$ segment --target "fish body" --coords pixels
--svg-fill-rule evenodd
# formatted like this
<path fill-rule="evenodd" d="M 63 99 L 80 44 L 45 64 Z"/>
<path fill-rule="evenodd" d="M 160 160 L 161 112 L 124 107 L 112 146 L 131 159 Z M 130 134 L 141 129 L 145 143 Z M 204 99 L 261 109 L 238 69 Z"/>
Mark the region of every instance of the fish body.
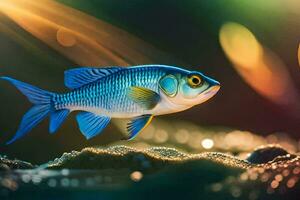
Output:
<path fill-rule="evenodd" d="M 54 134 L 71 111 L 82 111 L 77 115 L 77 119 L 81 132 L 89 139 L 99 134 L 108 124 L 111 118 L 129 118 L 133 119 L 128 123 L 128 139 L 132 139 L 143 129 L 149 124 L 154 116 L 178 112 L 185 110 L 203 102 L 215 95 L 221 85 L 218 82 L 206 76 L 199 72 L 191 71 L 176 67 L 163 65 L 143 65 L 124 68 L 120 67 L 96 68 L 82 68 L 72 69 L 65 72 L 65 85 L 72 90 L 63 94 L 48 92 L 27 84 L 8 77 L 2 77 L 2 79 L 9 81 L 19 89 L 34 105 L 24 116 L 18 131 L 13 139 L 7 143 L 13 142 L 27 133 L 50 113 L 50 122 L 49 131 Z"/>
<path fill-rule="evenodd" d="M 116 70 L 117 72 L 104 77 L 103 78 L 92 83 L 76 89 L 66 94 L 56 95 L 54 100 L 56 109 L 66 108 L 72 110 L 83 110 L 97 114 L 106 115 L 115 118 L 129 118 L 145 114 L 153 114 L 157 115 L 160 113 L 152 109 L 148 110 L 138 105 L 127 96 L 128 88 L 132 86 L 137 86 L 149 89 L 159 94 L 158 80 L 167 73 L 165 69 L 160 67 L 133 67 L 131 68 L 121 68 Z"/>

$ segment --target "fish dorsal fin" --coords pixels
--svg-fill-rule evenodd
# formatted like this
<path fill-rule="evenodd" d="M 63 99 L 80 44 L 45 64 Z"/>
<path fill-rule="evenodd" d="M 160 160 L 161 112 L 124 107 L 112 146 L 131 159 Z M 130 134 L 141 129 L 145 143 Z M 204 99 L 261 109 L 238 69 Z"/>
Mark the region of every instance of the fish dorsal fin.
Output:
<path fill-rule="evenodd" d="M 147 110 L 153 109 L 157 104 L 159 102 L 160 98 L 159 94 L 147 88 L 135 86 L 131 86 L 133 87 L 129 87 L 127 91 L 127 96 L 133 101 L 142 107 Z"/>
<path fill-rule="evenodd" d="M 111 74 L 112 74 L 124 68 L 119 67 L 115 67 L 99 68 L 86 67 L 82 68 L 78 68 L 72 69 L 65 71 L 64 76 L 65 74 L 64 81 L 66 86 L 71 89 L 75 89 L 87 84 L 91 83 Z"/>
<path fill-rule="evenodd" d="M 95 136 L 102 132 L 105 127 L 107 126 L 110 121 L 111 118 L 107 116 L 100 115 L 96 115 L 92 113 L 88 112 L 82 112 L 77 115 L 77 120 L 79 127 L 80 130 L 84 136 L 88 139 L 90 139 Z"/>
<path fill-rule="evenodd" d="M 153 118 L 153 115 L 143 115 L 135 118 L 127 124 L 128 138 L 125 139 L 130 140 L 137 136 L 138 133 L 140 132 L 149 125 Z"/>

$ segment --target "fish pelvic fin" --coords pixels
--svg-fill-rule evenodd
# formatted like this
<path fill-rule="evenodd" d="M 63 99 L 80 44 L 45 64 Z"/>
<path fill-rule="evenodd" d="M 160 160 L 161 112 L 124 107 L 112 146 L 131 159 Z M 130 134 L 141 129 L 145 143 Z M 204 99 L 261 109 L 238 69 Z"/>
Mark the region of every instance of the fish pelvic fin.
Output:
<path fill-rule="evenodd" d="M 93 113 L 87 112 L 80 112 L 77 116 L 76 118 L 79 126 L 79 128 L 82 133 L 86 138 L 86 139 L 90 139 L 96 136 L 102 132 L 106 127 L 109 123 L 111 119 L 110 117 L 102 115 L 97 115 Z"/>
<path fill-rule="evenodd" d="M 23 93 L 34 106 L 24 115 L 17 131 L 13 138 L 6 143 L 7 144 L 11 144 L 25 135 L 29 132 L 36 126 L 44 119 L 49 115 L 49 113 L 52 109 L 51 100 L 54 94 L 55 93 L 48 92 L 31 85 L 22 82 L 9 77 L 0 77 L 0 79 L 6 80 L 12 84 Z"/>

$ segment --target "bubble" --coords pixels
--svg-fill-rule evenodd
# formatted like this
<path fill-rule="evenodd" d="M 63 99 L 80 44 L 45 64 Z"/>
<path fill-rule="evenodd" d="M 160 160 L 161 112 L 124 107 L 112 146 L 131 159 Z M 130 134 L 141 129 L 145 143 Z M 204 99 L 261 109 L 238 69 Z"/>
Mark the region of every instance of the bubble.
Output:
<path fill-rule="evenodd" d="M 33 175 L 32 182 L 35 184 L 39 184 L 42 180 L 41 176 L 36 176 L 38 175 L 34 176 Z"/>
<path fill-rule="evenodd" d="M 70 181 L 70 185 L 73 187 L 78 187 L 79 185 L 79 180 L 78 180 L 74 178 L 75 179 L 71 179 Z"/>
<path fill-rule="evenodd" d="M 277 180 L 273 180 L 270 185 L 272 189 L 273 188 L 274 189 L 278 187 L 279 186 L 279 182 Z"/>
<path fill-rule="evenodd" d="M 240 176 L 240 180 L 243 181 L 247 181 L 248 179 L 248 173 L 244 172 L 246 173 L 242 173 Z"/>
<path fill-rule="evenodd" d="M 283 180 L 283 176 L 281 174 L 277 174 L 275 177 L 275 180 L 279 182 Z"/>
<path fill-rule="evenodd" d="M 139 171 L 135 171 L 130 174 L 130 178 L 135 182 L 136 182 L 140 181 L 143 177 L 143 174 Z"/>
<path fill-rule="evenodd" d="M 31 176 L 27 174 L 25 174 L 21 176 L 22 181 L 25 183 L 27 183 L 31 181 Z"/>
<path fill-rule="evenodd" d="M 286 177 L 290 174 L 290 171 L 288 169 L 284 169 L 286 170 L 283 170 L 282 175 Z"/>
<path fill-rule="evenodd" d="M 263 173 L 260 179 L 262 183 L 263 182 L 267 182 L 269 179 L 269 174 L 267 173 Z"/>
<path fill-rule="evenodd" d="M 59 44 L 65 47 L 71 47 L 75 45 L 76 43 L 76 36 L 69 30 L 65 28 L 59 28 L 57 32 L 57 40 Z"/>
<path fill-rule="evenodd" d="M 252 174 L 251 172 L 249 176 L 250 180 L 256 180 L 258 178 L 258 174 L 256 172 L 252 172 Z"/>
<path fill-rule="evenodd" d="M 287 185 L 288 188 L 290 188 L 294 187 L 296 183 L 296 179 L 294 178 L 292 178 L 288 180 L 286 185 Z"/>
<path fill-rule="evenodd" d="M 56 187 L 57 183 L 58 182 L 54 179 L 49 179 L 48 182 L 48 186 L 51 187 Z"/>
<path fill-rule="evenodd" d="M 231 190 L 231 195 L 236 198 L 240 197 L 242 192 L 241 193 L 241 189 L 237 187 L 232 187 Z"/>
<path fill-rule="evenodd" d="M 154 136 L 154 140 L 158 143 L 163 143 L 167 141 L 168 139 L 168 134 L 165 130 L 161 129 L 160 129 L 156 131 Z"/>
<path fill-rule="evenodd" d="M 213 148 L 214 144 L 214 141 L 212 139 L 206 138 L 202 140 L 201 144 L 204 149 L 209 149 Z"/>
<path fill-rule="evenodd" d="M 175 134 L 175 136 L 174 136 L 176 141 L 181 144 L 187 143 L 189 139 L 189 135 L 188 131 L 184 129 L 182 129 L 178 130 Z"/>
<path fill-rule="evenodd" d="M 297 175 L 298 174 L 300 173 L 300 168 L 298 167 L 297 167 L 293 169 L 293 174 Z"/>
<path fill-rule="evenodd" d="M 221 183 L 216 183 L 212 185 L 211 188 L 213 192 L 218 192 L 222 190 L 223 186 Z"/>
<path fill-rule="evenodd" d="M 68 187 L 70 184 L 70 180 L 68 178 L 65 178 L 61 179 L 61 186 L 66 187 Z"/>
<path fill-rule="evenodd" d="M 71 172 L 67 169 L 63 169 L 61 172 L 62 175 L 64 176 L 68 176 L 70 173 Z"/>

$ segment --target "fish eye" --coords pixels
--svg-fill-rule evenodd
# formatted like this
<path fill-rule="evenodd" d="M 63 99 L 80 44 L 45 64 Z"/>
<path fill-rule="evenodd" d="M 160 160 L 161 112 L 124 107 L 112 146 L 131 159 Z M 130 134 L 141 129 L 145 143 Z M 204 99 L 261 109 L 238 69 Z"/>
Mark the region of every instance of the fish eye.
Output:
<path fill-rule="evenodd" d="M 188 83 L 191 87 L 195 87 L 199 86 L 202 82 L 201 78 L 197 75 L 190 75 L 192 76 L 188 77 Z"/>

